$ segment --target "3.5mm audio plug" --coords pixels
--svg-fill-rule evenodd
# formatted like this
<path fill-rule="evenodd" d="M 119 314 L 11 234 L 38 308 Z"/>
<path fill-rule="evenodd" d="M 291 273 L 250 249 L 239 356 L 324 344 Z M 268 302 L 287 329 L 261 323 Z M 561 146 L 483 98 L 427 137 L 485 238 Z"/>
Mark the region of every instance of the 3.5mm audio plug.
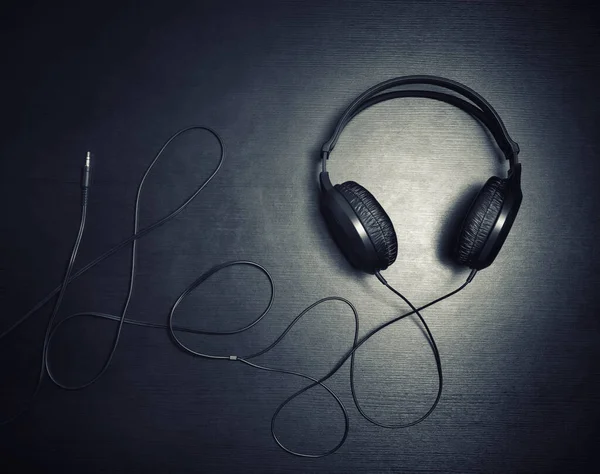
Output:
<path fill-rule="evenodd" d="M 91 160 L 92 156 L 89 150 L 86 155 L 85 162 L 84 166 L 82 168 L 81 179 L 82 201 L 83 206 L 87 205 L 88 198 L 88 194 L 91 181 Z"/>

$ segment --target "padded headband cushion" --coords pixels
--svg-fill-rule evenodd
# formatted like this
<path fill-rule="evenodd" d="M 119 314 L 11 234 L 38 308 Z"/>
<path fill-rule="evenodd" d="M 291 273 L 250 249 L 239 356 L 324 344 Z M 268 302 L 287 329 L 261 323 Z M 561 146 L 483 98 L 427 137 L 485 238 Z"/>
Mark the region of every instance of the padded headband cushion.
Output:
<path fill-rule="evenodd" d="M 455 255 L 459 263 L 470 266 L 473 261 L 479 254 L 483 248 L 493 228 L 500 213 L 502 205 L 504 201 L 507 184 L 507 180 L 496 177 L 491 177 L 482 188 L 472 204 L 463 222 L 458 238 Z"/>
<path fill-rule="evenodd" d="M 363 187 L 357 183 L 352 181 L 348 181 L 337 185 L 335 187 L 349 203 L 356 213 L 360 221 L 364 227 L 372 242 L 380 262 L 380 270 L 384 270 L 396 260 L 398 247 L 396 234 L 390 218 L 372 194 Z"/>

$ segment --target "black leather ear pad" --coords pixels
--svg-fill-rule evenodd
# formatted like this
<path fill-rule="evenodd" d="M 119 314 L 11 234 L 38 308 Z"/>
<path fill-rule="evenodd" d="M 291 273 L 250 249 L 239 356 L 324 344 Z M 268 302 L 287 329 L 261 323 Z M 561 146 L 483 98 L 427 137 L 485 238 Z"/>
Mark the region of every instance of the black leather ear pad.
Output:
<path fill-rule="evenodd" d="M 476 258 L 483 248 L 493 228 L 500 213 L 506 194 L 507 184 L 507 180 L 496 177 L 491 177 L 482 188 L 473 202 L 464 220 L 459 234 L 455 251 L 455 257 L 460 264 L 471 265 L 472 261 Z"/>
<path fill-rule="evenodd" d="M 380 266 L 379 270 L 384 270 L 396 260 L 398 247 L 396 234 L 390 218 L 372 194 L 363 187 L 357 183 L 352 181 L 348 181 L 334 186 L 348 202 L 355 212 L 358 218 L 364 227 L 372 242 L 380 262 Z"/>

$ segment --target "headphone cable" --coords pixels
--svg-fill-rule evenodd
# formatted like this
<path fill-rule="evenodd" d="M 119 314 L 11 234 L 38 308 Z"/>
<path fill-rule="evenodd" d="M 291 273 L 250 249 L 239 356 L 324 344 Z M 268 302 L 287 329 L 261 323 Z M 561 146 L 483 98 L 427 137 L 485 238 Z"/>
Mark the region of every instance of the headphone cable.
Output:
<path fill-rule="evenodd" d="M 347 410 L 339 398 L 323 383 L 340 370 L 349 357 L 351 360 L 350 371 L 351 391 L 354 403 L 361 415 L 369 422 L 383 428 L 406 428 L 422 422 L 435 410 L 441 397 L 442 389 L 442 372 L 440 356 L 432 334 L 425 321 L 420 314 L 421 311 L 442 301 L 454 295 L 466 287 L 471 281 L 466 281 L 460 287 L 420 307 L 416 308 L 402 295 L 386 283 L 385 285 L 409 304 L 412 310 L 375 327 L 358 341 L 358 314 L 352 303 L 342 298 L 334 297 L 325 298 L 318 301 L 302 312 L 297 318 L 293 320 L 283 333 L 272 345 L 256 354 L 243 358 L 236 358 L 231 360 L 237 360 L 255 368 L 268 371 L 272 371 L 297 375 L 312 380 L 313 383 L 299 390 L 291 395 L 279 405 L 272 417 L 271 426 L 271 434 L 276 443 L 285 451 L 298 457 L 317 458 L 328 456 L 341 448 L 347 437 L 349 429 L 349 422 Z M 387 327 L 413 314 L 417 314 L 426 329 L 434 353 L 439 379 L 438 391 L 435 400 L 426 413 L 412 422 L 401 424 L 384 424 L 377 421 L 366 414 L 359 403 L 354 384 L 355 362 L 355 355 L 358 349 L 372 337 Z M 314 379 L 306 375 L 280 369 L 275 369 L 251 363 L 248 359 L 261 355 L 275 347 L 296 322 L 309 310 L 321 303 L 331 299 L 336 299 L 344 302 L 351 307 L 355 317 L 355 332 L 353 346 L 336 364 L 327 374 L 319 379 Z M 345 429 L 341 439 L 335 447 L 323 453 L 315 454 L 297 452 L 287 447 L 280 441 L 275 432 L 275 422 L 281 410 L 294 399 L 316 385 L 320 385 L 332 395 L 344 414 L 345 422 Z"/>
<path fill-rule="evenodd" d="M 85 229 L 87 218 L 88 201 L 91 171 L 91 153 L 87 152 L 84 166 L 82 167 L 81 178 L 81 208 L 79 229 L 74 243 L 71 252 L 58 295 L 55 301 L 51 315 L 48 320 L 42 346 L 42 354 L 40 368 L 35 388 L 29 399 L 24 405 L 22 409 L 12 416 L 6 419 L 0 421 L 0 426 L 10 423 L 28 411 L 41 388 L 44 377 L 45 362 L 48 354 L 49 346 L 53 331 L 53 324 L 56 318 L 64 297 L 67 287 L 66 283 L 71 277 L 75 261 L 77 257 Z"/>
<path fill-rule="evenodd" d="M 204 354 L 191 349 L 178 338 L 176 332 L 210 335 L 231 335 L 243 332 L 258 324 L 271 309 L 274 298 L 274 282 L 269 272 L 259 264 L 251 261 L 239 260 L 224 263 L 213 267 L 198 278 L 183 291 L 172 307 L 166 324 L 151 323 L 132 319 L 126 317 L 133 292 L 136 273 L 137 251 L 137 240 L 166 223 L 183 211 L 214 177 L 222 166 L 225 152 L 223 142 L 217 133 L 208 127 L 194 126 L 178 131 L 166 141 L 147 168 L 139 184 L 135 200 L 133 234 L 73 274 L 73 269 L 86 224 L 91 155 L 88 153 L 82 173 L 82 209 L 79 231 L 61 284 L 0 335 L 0 340 L 10 333 L 58 294 L 47 326 L 42 348 L 42 360 L 36 387 L 29 401 L 21 411 L 7 419 L 0 421 L 0 425 L 7 424 L 26 412 L 39 392 L 46 372 L 52 382 L 62 389 L 79 390 L 94 384 L 106 371 L 110 365 L 119 343 L 122 330 L 124 324 L 167 330 L 175 344 L 187 353 L 203 358 L 236 361 L 260 370 L 288 374 L 310 380 L 310 384 L 295 392 L 280 404 L 272 416 L 271 433 L 277 444 L 284 450 L 296 456 L 314 458 L 326 456 L 335 452 L 345 443 L 349 430 L 349 418 L 347 410 L 342 401 L 324 382 L 336 373 L 350 357 L 350 377 L 352 397 L 359 412 L 369 422 L 384 428 L 396 428 L 412 426 L 421 422 L 433 412 L 441 397 L 443 380 L 440 356 L 432 333 L 419 312 L 461 291 L 473 278 L 477 271 L 472 271 L 465 283 L 458 288 L 423 306 L 417 308 L 399 292 L 387 283 L 380 273 L 376 273 L 377 278 L 389 289 L 407 303 L 412 310 L 375 327 L 359 340 L 359 318 L 357 310 L 351 302 L 344 298 L 333 296 L 322 298 L 309 306 L 293 319 L 275 341 L 262 350 L 246 356 Z M 403 424 L 382 424 L 365 413 L 359 403 L 354 381 L 356 351 L 370 338 L 392 324 L 415 313 L 424 326 L 435 357 L 439 381 L 436 399 L 427 412 L 415 421 Z M 143 229 L 139 229 L 139 208 L 143 186 L 148 175 L 164 151 L 175 138 L 191 130 L 206 130 L 217 140 L 220 150 L 218 163 L 210 175 L 187 200 L 171 213 Z M 227 331 L 210 331 L 174 324 L 174 315 L 181 302 L 205 281 L 219 271 L 235 265 L 243 265 L 255 268 L 266 276 L 270 286 L 271 294 L 266 308 L 257 318 L 242 327 Z M 352 346 L 325 376 L 318 379 L 306 374 L 285 369 L 263 366 L 249 361 L 268 352 L 277 346 L 300 319 L 315 307 L 329 301 L 339 301 L 349 306 L 353 313 L 355 326 Z M 283 408 L 294 399 L 316 385 L 323 387 L 334 399 L 343 413 L 345 426 L 343 436 L 336 446 L 326 452 L 314 454 L 296 452 L 288 448 L 280 441 L 275 432 L 276 419 Z M 77 317 L 84 316 L 112 320 L 118 323 L 109 353 L 99 371 L 84 384 L 69 385 L 58 380 L 52 370 L 49 358 L 51 342 L 58 328 Z M 54 324 L 68 284 L 99 263 L 123 248 L 132 242 L 128 292 L 119 316 L 98 312 L 82 312 L 71 315 Z"/>

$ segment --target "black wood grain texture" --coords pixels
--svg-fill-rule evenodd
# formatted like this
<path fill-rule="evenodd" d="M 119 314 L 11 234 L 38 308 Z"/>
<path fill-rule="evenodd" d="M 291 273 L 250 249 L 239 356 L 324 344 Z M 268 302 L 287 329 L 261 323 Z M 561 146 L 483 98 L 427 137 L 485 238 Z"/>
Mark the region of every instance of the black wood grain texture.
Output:
<path fill-rule="evenodd" d="M 240 355 L 265 346 L 305 307 L 327 294 L 350 298 L 361 314 L 361 333 L 407 309 L 374 279 L 352 270 L 336 249 L 317 210 L 318 150 L 341 111 L 361 91 L 381 80 L 405 74 L 435 74 L 461 81 L 483 94 L 498 110 L 522 151 L 524 201 L 515 226 L 498 258 L 464 292 L 424 313 L 440 347 L 446 382 L 440 407 L 424 423 L 397 432 L 376 428 L 361 418 L 351 402 L 347 365 L 329 382 L 349 407 L 352 431 L 340 452 L 321 460 L 302 460 L 281 452 L 269 435 L 270 418 L 277 405 L 303 383 L 291 377 L 257 372 L 243 365 L 200 361 L 176 349 L 165 331 L 126 327 L 112 367 L 95 386 L 80 392 L 63 392 L 47 382 L 28 415 L 0 430 L 0 462 L 7 472 L 29 469 L 45 472 L 579 472 L 593 470 L 598 442 L 600 237 L 599 30 L 594 8 L 581 2 L 317 1 L 132 2 L 83 4 L 17 3 L 2 13 L 2 127 L 0 185 L 3 218 L 0 225 L 0 331 L 58 284 L 77 228 L 79 168 L 88 148 L 96 156 L 89 222 L 77 268 L 131 234 L 134 192 L 145 167 L 165 139 L 176 130 L 195 123 L 214 127 L 224 138 L 228 154 L 222 171 L 183 214 L 140 242 L 138 274 L 130 316 L 163 323 L 176 297 L 194 278 L 216 264 L 233 259 L 252 259 L 270 269 L 276 281 L 276 303 L 264 322 L 243 335 L 229 339 L 187 338 L 194 347 Z M 353 179 L 372 191 L 390 215 L 398 234 L 399 257 L 384 276 L 418 305 L 460 285 L 468 273 L 449 259 L 447 250 L 471 198 L 490 175 L 505 173 L 506 166 L 480 126 L 460 110 L 424 99 L 401 99 L 369 109 L 348 126 L 329 162 L 335 182 Z M 415 320 L 405 320 L 367 343 L 357 358 L 357 389 L 367 411 L 381 421 L 409 420 L 421 414 L 435 394 L 435 365 L 427 343 Z M 335 301 L 314 309 L 262 363 L 322 376 L 350 346 L 353 327 L 350 309 Z M 178 321 L 207 328 L 230 328 L 252 319 L 269 298 L 265 280 L 251 269 L 234 268 L 214 277 L 182 306 Z M 217 147 L 207 134 L 193 133 L 176 142 L 150 177 L 142 199 L 142 225 L 168 213 L 206 177 L 217 161 Z M 8 416 L 33 389 L 48 306 L 0 343 L 1 417 Z M 313 390 L 289 406 L 277 424 L 283 440 L 299 449 L 320 450 L 333 446 L 343 430 L 341 414 L 322 390 Z M 51 355 L 60 376 L 70 381 L 83 381 L 107 353 L 115 326 L 109 322 L 81 320 L 58 335 Z M 118 312 L 125 296 L 129 266 L 128 251 L 122 251 L 72 284 L 60 316 L 79 311 Z"/>

